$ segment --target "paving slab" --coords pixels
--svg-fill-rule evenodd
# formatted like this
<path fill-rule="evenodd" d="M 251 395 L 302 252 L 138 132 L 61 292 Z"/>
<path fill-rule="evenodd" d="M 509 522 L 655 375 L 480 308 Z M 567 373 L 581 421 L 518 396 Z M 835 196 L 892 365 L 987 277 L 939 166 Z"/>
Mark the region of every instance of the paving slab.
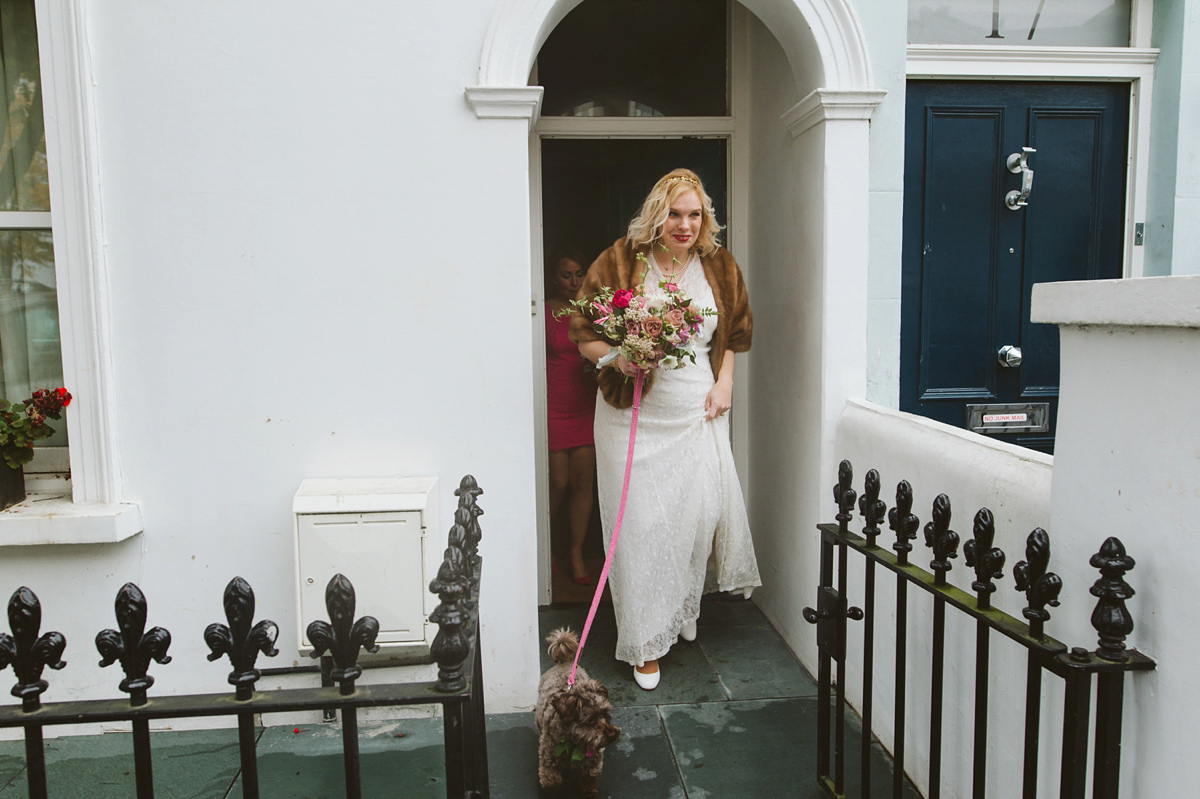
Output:
<path fill-rule="evenodd" d="M 23 741 L 0 741 L 0 792 L 19 775 L 23 772 L 25 766 L 24 749 Z"/>
<path fill-rule="evenodd" d="M 825 795 L 816 784 L 816 698 L 796 698 L 669 706 L 659 708 L 689 796 L 716 799 L 785 795 L 807 799 L 824 799 Z M 852 713 L 847 713 L 846 795 L 859 795 L 859 727 Z M 872 746 L 873 774 L 871 797 L 881 799 L 891 796 L 891 763 L 880 748 Z M 919 799 L 909 784 L 905 797 Z"/>
<path fill-rule="evenodd" d="M 616 708 L 613 715 L 614 723 L 621 728 L 621 736 L 613 746 L 606 750 L 604 769 L 600 783 L 600 796 L 609 799 L 685 799 L 686 794 L 658 709 L 650 707 Z"/>
<path fill-rule="evenodd" d="M 604 799 L 685 799 L 685 793 L 657 709 L 650 707 L 616 708 L 612 717 L 622 732 L 617 742 L 606 750 L 599 795 Z M 546 795 L 538 788 L 537 769 L 538 736 L 532 712 L 492 716 L 488 718 L 489 773 L 492 799 L 529 799 Z"/>
<path fill-rule="evenodd" d="M 236 728 L 216 730 L 179 730 L 150 733 L 156 798 L 164 799 L 221 799 L 226 796 L 240 768 Z M 136 795 L 132 734 L 114 733 L 88 736 L 67 736 L 46 740 L 44 748 L 46 761 L 48 794 L 52 797 L 85 797 L 89 799 L 126 799 Z M 28 797 L 23 743 L 6 741 L 0 761 L 0 768 L 9 767 L 8 746 L 19 746 L 21 771 L 0 790 L 0 798 L 9 799 Z"/>
<path fill-rule="evenodd" d="M 701 612 L 698 622 L 698 628 L 747 624 L 765 624 L 765 617 L 755 603 L 739 595 L 731 595 L 727 593 L 714 593 L 703 596 L 701 607 Z"/>
<path fill-rule="evenodd" d="M 700 646 L 731 699 L 739 700 L 804 696 L 816 696 L 817 686 L 774 630 L 764 620 L 757 624 L 717 625 L 699 628 L 696 644 Z"/>
<path fill-rule="evenodd" d="M 749 797 L 789 795 L 815 799 L 819 797 L 811 766 L 804 766 L 805 755 L 814 750 L 815 702 L 807 699 L 778 699 L 663 707 L 661 712 L 688 794 L 713 799 L 717 797 Z"/>
<path fill-rule="evenodd" d="M 370 797 L 402 796 L 408 799 L 445 799 L 443 728 L 441 719 L 422 718 L 359 723 L 360 764 L 363 795 Z M 269 727 L 264 730 L 258 744 L 258 762 L 261 799 L 335 799 L 345 796 L 345 776 L 342 752 L 342 729 L 340 723 L 319 723 L 292 727 Z M 230 799 L 242 799 L 240 779 L 229 794 Z"/>
<path fill-rule="evenodd" d="M 538 796 L 537 760 L 538 738 L 533 712 L 489 715 L 486 721 L 490 791 L 492 799 L 527 799 Z"/>
<path fill-rule="evenodd" d="M 607 686 L 613 706 L 650 706 L 664 704 L 722 701 L 729 699 L 719 677 L 700 646 L 695 642 L 679 641 L 660 661 L 662 676 L 659 687 L 653 691 L 644 691 L 634 682 L 631 666 L 614 658 L 617 634 L 615 620 L 610 606 L 602 605 L 586 643 L 581 663 L 590 676 L 603 682 Z M 588 608 L 581 606 L 543 609 L 539 615 L 539 625 L 543 640 L 552 629 L 561 626 L 569 626 L 579 633 L 586 618 Z M 541 657 L 543 671 L 551 662 L 543 647 Z M 759 622 L 765 623 L 760 613 Z"/>

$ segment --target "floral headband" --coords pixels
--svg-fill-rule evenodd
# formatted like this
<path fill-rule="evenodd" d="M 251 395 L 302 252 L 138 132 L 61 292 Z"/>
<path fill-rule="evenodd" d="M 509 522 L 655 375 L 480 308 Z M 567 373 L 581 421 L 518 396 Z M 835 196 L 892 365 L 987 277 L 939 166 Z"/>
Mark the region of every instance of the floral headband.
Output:
<path fill-rule="evenodd" d="M 676 175 L 668 177 L 659 182 L 664 183 L 676 181 L 684 181 L 692 184 L 698 187 L 702 187 L 699 181 L 690 177 L 683 175 Z"/>

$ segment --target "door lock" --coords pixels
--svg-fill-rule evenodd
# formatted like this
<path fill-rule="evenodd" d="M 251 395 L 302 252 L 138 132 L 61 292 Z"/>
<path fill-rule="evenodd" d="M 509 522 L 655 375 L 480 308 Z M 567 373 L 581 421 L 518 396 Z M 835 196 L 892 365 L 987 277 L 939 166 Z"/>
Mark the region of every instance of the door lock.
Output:
<path fill-rule="evenodd" d="M 997 359 L 1000 365 L 1005 367 L 1012 368 L 1019 367 L 1022 362 L 1022 352 L 1019 347 L 1011 345 L 1005 345 L 998 350 Z"/>
<path fill-rule="evenodd" d="M 1036 152 L 1035 148 L 1023 146 L 1021 152 L 1011 154 L 1006 161 L 1006 165 L 1009 171 L 1021 175 L 1021 189 L 1009 191 L 1005 197 L 1005 204 L 1011 210 L 1018 210 L 1026 206 L 1032 190 L 1034 172 L 1028 165 L 1028 159 L 1029 155 Z"/>

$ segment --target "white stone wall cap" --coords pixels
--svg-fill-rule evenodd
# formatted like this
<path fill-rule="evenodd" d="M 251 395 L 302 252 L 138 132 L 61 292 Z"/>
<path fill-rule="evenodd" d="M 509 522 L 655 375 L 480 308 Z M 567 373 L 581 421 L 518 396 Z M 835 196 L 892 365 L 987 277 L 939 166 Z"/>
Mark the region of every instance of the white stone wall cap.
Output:
<path fill-rule="evenodd" d="M 307 479 L 302 482 L 293 499 L 293 512 L 298 514 L 417 511 L 424 510 L 437 484 L 436 477 L 392 477 L 388 478 L 357 478 Z"/>
<path fill-rule="evenodd" d="M 1044 453 L 913 414 L 882 406 L 868 401 L 851 399 L 847 403 L 843 413 L 842 424 L 850 423 L 865 428 L 874 428 L 882 435 L 893 435 L 900 430 L 915 433 L 929 448 L 931 452 L 939 451 L 944 452 L 948 442 L 964 443 L 1008 460 L 1023 461 L 1052 468 L 1054 460 L 1052 455 Z M 861 466 L 864 475 L 870 464 L 865 464 Z M 856 472 L 861 467 L 855 464 Z"/>
<path fill-rule="evenodd" d="M 1126 279 L 1061 282 L 1037 284 L 1032 288 L 1031 322 L 1071 326 L 1200 328 L 1200 276 L 1166 276 Z"/>

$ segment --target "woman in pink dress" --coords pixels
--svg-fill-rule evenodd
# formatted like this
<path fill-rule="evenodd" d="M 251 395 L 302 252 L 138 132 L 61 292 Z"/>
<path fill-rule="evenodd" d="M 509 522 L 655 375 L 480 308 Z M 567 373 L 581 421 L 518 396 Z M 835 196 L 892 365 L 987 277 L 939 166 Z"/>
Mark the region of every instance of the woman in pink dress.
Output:
<path fill-rule="evenodd" d="M 570 540 L 570 559 L 572 579 L 577 584 L 590 585 L 592 580 L 585 565 L 582 552 L 594 501 L 595 451 L 593 434 L 596 388 L 593 365 L 581 356 L 578 347 L 568 337 L 570 316 L 555 317 L 567 307 L 568 302 L 578 298 L 587 270 L 586 261 L 577 250 L 567 249 L 555 255 L 550 262 L 550 289 L 545 306 L 550 495 L 550 507 L 552 519 L 565 502 Z"/>

